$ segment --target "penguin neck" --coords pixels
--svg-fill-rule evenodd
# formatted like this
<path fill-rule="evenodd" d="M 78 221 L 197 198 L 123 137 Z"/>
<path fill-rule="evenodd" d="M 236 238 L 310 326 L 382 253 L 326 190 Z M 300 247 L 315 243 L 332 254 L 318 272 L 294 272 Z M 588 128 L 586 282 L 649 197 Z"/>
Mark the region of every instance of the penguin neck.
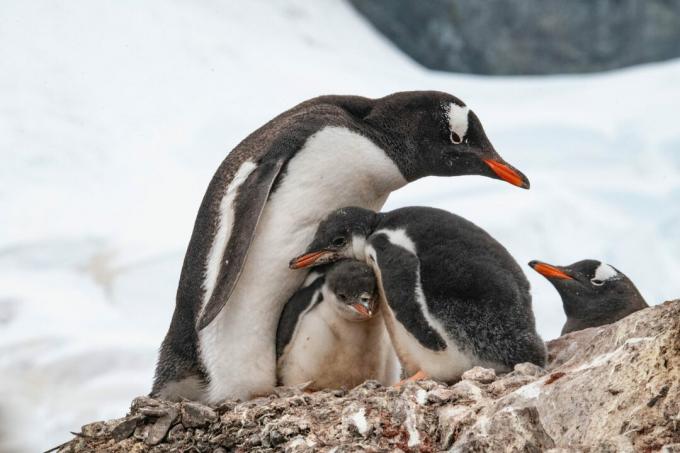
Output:
<path fill-rule="evenodd" d="M 390 193 L 402 187 L 408 183 L 399 166 L 391 156 L 389 148 L 375 135 L 343 126 L 326 126 L 309 137 L 305 145 L 293 161 L 300 161 L 305 154 L 310 154 L 311 158 L 304 166 L 304 174 L 309 176 L 309 182 L 335 196 L 356 191 L 364 198 L 380 198 L 380 207 Z M 319 181 L 319 175 L 332 175 L 335 177 L 326 177 Z"/>
<path fill-rule="evenodd" d="M 368 237 L 372 235 L 383 217 L 383 213 L 368 211 L 367 209 L 365 221 L 363 227 L 363 233 L 352 235 L 352 254 L 354 259 L 367 262 L 367 255 L 366 250 Z"/>
<path fill-rule="evenodd" d="M 628 310 L 628 305 L 623 298 L 618 297 L 604 301 L 592 300 L 590 299 L 586 300 L 571 298 L 564 298 L 563 303 L 564 311 L 568 318 L 572 323 L 584 326 L 581 328 L 611 323 L 613 319 L 622 317 L 635 310 Z"/>

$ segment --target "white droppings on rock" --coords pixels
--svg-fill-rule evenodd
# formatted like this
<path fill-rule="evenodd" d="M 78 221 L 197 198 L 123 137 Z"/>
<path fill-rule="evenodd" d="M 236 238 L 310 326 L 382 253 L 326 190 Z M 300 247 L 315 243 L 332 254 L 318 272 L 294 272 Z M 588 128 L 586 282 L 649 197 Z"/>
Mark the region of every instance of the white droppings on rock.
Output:
<path fill-rule="evenodd" d="M 541 394 L 541 390 L 540 386 L 543 382 L 543 379 L 523 386 L 516 390 L 514 394 L 529 400 L 537 398 Z"/>
<path fill-rule="evenodd" d="M 427 401 L 427 397 L 428 393 L 427 391 L 421 388 L 416 393 L 416 400 L 419 405 L 425 405 Z"/>
<path fill-rule="evenodd" d="M 302 436 L 297 436 L 290 441 L 289 441 L 287 445 L 287 449 L 292 449 L 300 447 L 307 447 L 311 448 L 317 445 L 313 440 L 305 438 Z"/>
<path fill-rule="evenodd" d="M 409 435 L 407 446 L 410 448 L 414 448 L 420 444 L 420 435 L 416 427 L 417 424 L 415 412 L 410 408 L 407 412 L 405 423 L 406 428 Z"/>
<path fill-rule="evenodd" d="M 650 341 L 654 339 L 654 337 L 634 337 L 636 338 L 631 338 L 627 340 L 626 340 L 624 344 L 637 344 L 643 342 Z"/>
<path fill-rule="evenodd" d="M 581 365 L 572 371 L 577 372 L 585 370 L 602 366 L 606 364 L 614 357 L 620 352 L 621 348 L 614 351 L 597 356 L 592 360 L 586 363 Z"/>
<path fill-rule="evenodd" d="M 369 427 L 368 422 L 365 416 L 365 408 L 362 408 L 350 416 L 350 421 L 357 429 L 359 433 L 363 436 L 368 432 Z"/>

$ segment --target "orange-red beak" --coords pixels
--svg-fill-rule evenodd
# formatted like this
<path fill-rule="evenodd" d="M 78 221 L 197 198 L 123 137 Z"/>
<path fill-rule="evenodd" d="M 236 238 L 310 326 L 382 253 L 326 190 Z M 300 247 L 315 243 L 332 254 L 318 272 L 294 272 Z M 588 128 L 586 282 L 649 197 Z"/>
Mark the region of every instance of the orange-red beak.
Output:
<path fill-rule="evenodd" d="M 522 188 L 528 189 L 530 185 L 528 178 L 520 172 L 507 164 L 493 159 L 484 159 L 485 164 L 501 179 L 509 183 Z"/>
<path fill-rule="evenodd" d="M 371 316 L 371 313 L 368 309 L 368 308 L 363 305 L 359 303 L 356 303 L 352 305 L 352 306 L 355 310 L 363 316 L 367 318 Z"/>
<path fill-rule="evenodd" d="M 536 261 L 531 261 L 529 264 L 533 269 L 542 275 L 547 278 L 554 278 L 568 280 L 573 280 L 573 277 L 570 276 L 563 271 L 556 267 L 548 264 Z"/>
<path fill-rule="evenodd" d="M 290 261 L 289 266 L 292 269 L 301 269 L 309 267 L 314 265 L 318 259 L 319 259 L 327 253 L 326 251 L 320 251 L 318 252 L 311 252 L 300 256 Z"/>

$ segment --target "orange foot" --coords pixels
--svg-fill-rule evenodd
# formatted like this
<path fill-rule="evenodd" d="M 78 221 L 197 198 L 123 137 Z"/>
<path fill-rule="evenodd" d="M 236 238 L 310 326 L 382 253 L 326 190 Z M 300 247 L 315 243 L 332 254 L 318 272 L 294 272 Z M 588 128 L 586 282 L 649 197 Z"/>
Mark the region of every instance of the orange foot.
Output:
<path fill-rule="evenodd" d="M 420 370 L 417 372 L 412 376 L 406 379 L 402 380 L 395 384 L 394 383 L 394 387 L 399 388 L 408 382 L 415 382 L 415 381 L 427 379 L 429 377 L 424 371 Z"/>

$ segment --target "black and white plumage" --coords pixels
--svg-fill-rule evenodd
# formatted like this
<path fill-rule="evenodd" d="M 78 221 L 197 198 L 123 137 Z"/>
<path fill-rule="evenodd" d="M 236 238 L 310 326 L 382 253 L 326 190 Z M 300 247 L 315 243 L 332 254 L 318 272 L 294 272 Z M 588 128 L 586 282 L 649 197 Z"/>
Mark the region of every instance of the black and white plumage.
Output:
<path fill-rule="evenodd" d="M 617 269 L 610 265 L 597 260 L 587 259 L 565 266 L 557 266 L 534 260 L 529 262 L 529 266 L 542 275 L 555 287 L 561 297 L 567 320 L 562 329 L 562 335 L 570 332 L 612 323 L 617 321 L 634 312 L 649 307 L 646 302 L 630 279 Z"/>
<path fill-rule="evenodd" d="M 383 321 L 375 277 L 371 268 L 366 263 L 354 260 L 342 260 L 311 272 L 302 288 L 296 292 L 283 309 L 277 332 L 277 357 L 279 384 L 288 386 L 311 382 L 309 389 L 335 388 L 352 388 L 369 379 L 378 381 L 386 385 L 394 383 L 399 377 L 398 362 Z"/>
<path fill-rule="evenodd" d="M 527 362 L 543 365 L 546 357 L 545 346 L 536 332 L 528 281 L 518 265 L 505 248 L 484 231 L 467 220 L 443 210 L 420 207 L 404 208 L 385 213 L 378 213 L 362 208 L 351 207 L 335 211 L 323 221 L 305 254 L 291 261 L 291 268 L 307 267 L 345 257 L 365 260 L 373 266 L 387 307 L 384 314 L 393 344 L 406 371 L 410 374 L 420 371 L 439 380 L 450 381 L 457 379 L 464 371 L 476 365 L 491 367 L 500 371 L 511 369 L 516 363 Z"/>
<path fill-rule="evenodd" d="M 332 210 L 349 204 L 379 210 L 391 191 L 427 175 L 450 176 L 476 174 L 501 179 L 528 189 L 528 179 L 501 159 L 487 138 L 478 117 L 457 98 L 442 92 L 403 92 L 377 99 L 350 96 L 323 96 L 305 102 L 281 114 L 251 134 L 225 158 L 210 183 L 199 210 L 182 269 L 174 314 L 160 352 L 151 395 L 173 399 L 184 397 L 214 402 L 227 398 L 245 399 L 272 391 L 276 383 L 275 337 L 278 319 L 284 304 L 303 283 L 306 274 L 291 272 L 287 267 L 288 259 L 310 242 L 319 221 Z"/>

